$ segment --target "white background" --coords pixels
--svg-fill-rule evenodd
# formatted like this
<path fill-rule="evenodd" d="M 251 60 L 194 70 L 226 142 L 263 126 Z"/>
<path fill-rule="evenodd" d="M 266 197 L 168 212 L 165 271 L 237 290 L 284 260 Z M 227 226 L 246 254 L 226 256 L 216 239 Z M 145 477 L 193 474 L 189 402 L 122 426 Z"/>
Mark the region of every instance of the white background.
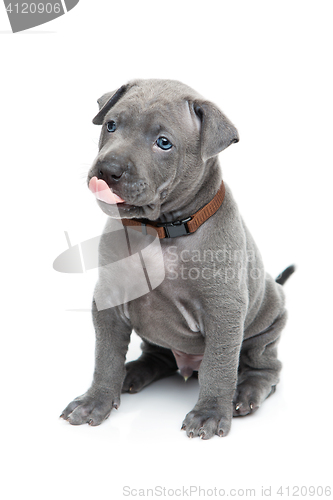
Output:
<path fill-rule="evenodd" d="M 81 0 L 71 12 L 45 25 L 13 36 L 4 8 L 0 6 L 1 82 L 1 218 L 2 306 L 1 377 L 3 478 L 1 485 L 6 499 L 123 498 L 123 487 L 140 488 L 195 486 L 205 488 L 256 488 L 256 496 L 261 497 L 261 487 L 272 487 L 272 498 L 289 498 L 276 495 L 277 487 L 330 485 L 332 396 L 331 391 L 332 313 L 332 89 L 332 2 L 284 1 L 131 1 L 122 2 Z M 285 287 L 290 318 L 280 344 L 280 357 L 284 366 L 278 390 L 255 415 L 234 420 L 230 436 L 206 441 L 188 439 L 180 429 L 183 418 L 196 402 L 198 388 L 196 380 L 185 382 L 178 376 L 156 383 L 137 395 L 123 395 L 121 408 L 99 427 L 72 426 L 57 417 L 71 400 L 89 387 L 93 370 L 94 334 L 89 312 L 72 312 L 67 309 L 89 309 L 96 274 L 70 275 L 56 273 L 51 266 L 56 256 L 67 248 L 64 231 L 68 231 L 73 245 L 99 233 L 105 219 L 85 185 L 85 175 L 97 151 L 99 128 L 91 124 L 99 96 L 134 78 L 176 78 L 191 86 L 218 105 L 237 126 L 241 140 L 220 155 L 223 174 L 262 253 L 267 271 L 275 275 L 294 262 L 299 268 Z M 134 338 L 128 357 L 134 359 L 139 353 L 139 340 Z"/>

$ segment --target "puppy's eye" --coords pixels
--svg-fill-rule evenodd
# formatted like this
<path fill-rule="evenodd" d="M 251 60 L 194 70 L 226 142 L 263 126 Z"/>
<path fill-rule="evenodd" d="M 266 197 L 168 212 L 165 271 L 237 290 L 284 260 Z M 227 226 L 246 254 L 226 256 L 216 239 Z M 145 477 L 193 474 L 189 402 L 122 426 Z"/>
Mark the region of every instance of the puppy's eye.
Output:
<path fill-rule="evenodd" d="M 116 130 L 117 126 L 116 127 L 116 122 L 112 120 L 112 121 L 107 122 L 107 128 L 108 132 L 114 132 Z"/>
<path fill-rule="evenodd" d="M 172 148 L 172 143 L 165 137 L 162 136 L 158 138 L 156 142 L 157 146 L 161 148 L 163 150 L 168 150 Z"/>

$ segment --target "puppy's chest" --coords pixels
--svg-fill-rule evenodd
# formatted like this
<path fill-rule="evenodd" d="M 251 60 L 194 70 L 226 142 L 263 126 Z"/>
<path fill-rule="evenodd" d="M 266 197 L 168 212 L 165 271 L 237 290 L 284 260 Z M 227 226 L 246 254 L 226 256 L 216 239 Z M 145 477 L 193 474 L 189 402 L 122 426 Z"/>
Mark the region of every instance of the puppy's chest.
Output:
<path fill-rule="evenodd" d="M 199 306 L 188 297 L 174 296 L 165 293 L 163 285 L 145 295 L 129 303 L 124 305 L 124 313 L 130 320 L 136 333 L 144 339 L 166 348 L 175 349 L 191 354 L 198 354 L 203 352 L 204 348 L 204 342 L 202 312 Z"/>
<path fill-rule="evenodd" d="M 146 294 L 124 305 L 124 313 L 130 320 L 135 331 L 143 338 L 164 347 L 176 349 L 192 354 L 202 353 L 204 349 L 204 312 L 200 298 L 199 290 L 194 282 L 181 275 L 183 271 L 183 264 L 179 256 L 179 249 L 174 245 L 164 245 L 162 249 L 165 276 L 161 284 Z M 153 262 L 149 262 L 152 267 Z"/>

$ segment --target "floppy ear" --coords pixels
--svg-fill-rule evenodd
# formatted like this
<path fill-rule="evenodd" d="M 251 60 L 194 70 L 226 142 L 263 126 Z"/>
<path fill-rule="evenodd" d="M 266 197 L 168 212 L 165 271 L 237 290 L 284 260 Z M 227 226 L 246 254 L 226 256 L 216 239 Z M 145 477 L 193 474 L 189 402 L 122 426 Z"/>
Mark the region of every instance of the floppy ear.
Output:
<path fill-rule="evenodd" d="M 229 120 L 214 104 L 208 101 L 194 102 L 194 111 L 201 120 L 201 156 L 204 161 L 215 156 L 222 151 L 227 148 L 230 144 L 238 142 L 239 138 L 237 130 L 233 124 Z"/>
<path fill-rule="evenodd" d="M 116 91 L 110 92 L 105 94 L 97 100 L 100 109 L 97 115 L 93 118 L 93 123 L 97 125 L 102 125 L 104 118 L 106 114 L 126 92 L 131 85 L 127 84 L 122 86 Z"/>

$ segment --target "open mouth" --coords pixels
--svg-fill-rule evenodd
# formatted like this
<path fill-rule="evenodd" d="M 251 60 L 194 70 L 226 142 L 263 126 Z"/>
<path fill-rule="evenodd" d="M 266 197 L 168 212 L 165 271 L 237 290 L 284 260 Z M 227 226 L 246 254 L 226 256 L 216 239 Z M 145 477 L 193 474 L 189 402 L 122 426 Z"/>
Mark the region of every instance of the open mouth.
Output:
<path fill-rule="evenodd" d="M 106 182 L 102 179 L 99 179 L 95 176 L 90 179 L 89 184 L 89 188 L 95 195 L 97 199 L 106 203 L 113 205 L 120 203 L 124 203 L 123 199 L 113 192 Z"/>

